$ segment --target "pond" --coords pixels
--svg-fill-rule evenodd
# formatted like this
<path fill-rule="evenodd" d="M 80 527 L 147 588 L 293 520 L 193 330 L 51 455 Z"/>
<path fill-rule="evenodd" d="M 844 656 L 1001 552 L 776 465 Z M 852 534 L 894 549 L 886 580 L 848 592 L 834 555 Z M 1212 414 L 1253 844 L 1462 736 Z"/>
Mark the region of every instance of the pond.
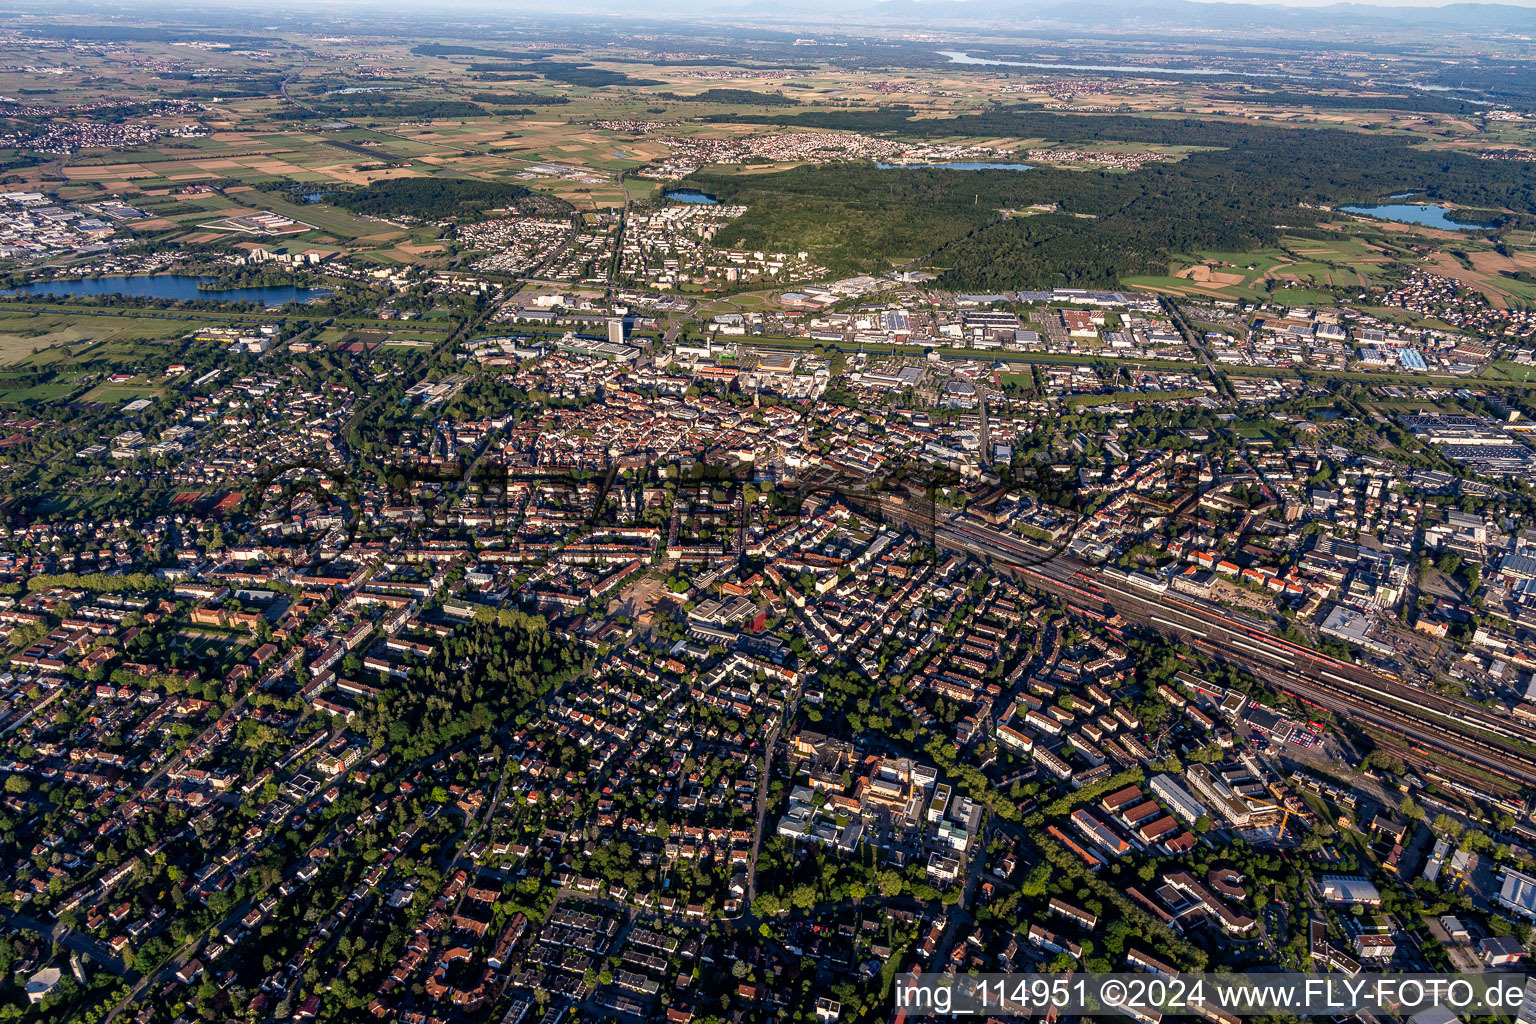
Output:
<path fill-rule="evenodd" d="M 694 188 L 663 189 L 663 197 L 674 202 L 705 205 L 719 205 L 719 200 L 714 196 Z"/>
<path fill-rule="evenodd" d="M 899 170 L 916 169 L 984 170 L 1025 171 L 1032 169 L 1032 165 L 1020 163 L 973 161 L 958 161 L 927 163 L 916 162 L 910 163 L 886 163 L 877 161 L 876 166 L 881 169 L 895 169 Z"/>
<path fill-rule="evenodd" d="M 199 288 L 200 283 L 209 282 L 210 278 L 188 275 L 167 275 L 115 276 L 31 283 L 0 293 L 10 295 L 87 297 L 118 295 L 176 300 L 256 301 L 268 306 L 279 306 L 291 302 L 306 302 L 330 297 L 330 290 L 301 288 L 292 285 L 247 287 L 220 289 Z"/>
<path fill-rule="evenodd" d="M 1455 231 L 1469 231 L 1478 230 L 1484 226 L 1449 219 L 1448 215 L 1451 211 L 1448 207 L 1424 204 L 1385 204 L 1368 206 L 1339 206 L 1337 210 L 1397 222 Z"/>

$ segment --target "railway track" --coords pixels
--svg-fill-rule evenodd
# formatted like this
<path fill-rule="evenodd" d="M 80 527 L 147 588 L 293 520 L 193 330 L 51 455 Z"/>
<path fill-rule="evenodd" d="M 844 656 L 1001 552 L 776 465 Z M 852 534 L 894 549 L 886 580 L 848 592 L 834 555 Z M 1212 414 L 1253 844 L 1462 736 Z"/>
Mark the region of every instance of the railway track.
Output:
<path fill-rule="evenodd" d="M 1494 795 L 1505 798 L 1518 796 L 1528 779 L 1536 775 L 1536 760 L 1509 754 L 1484 741 L 1462 738 L 1448 741 L 1423 730 L 1407 715 L 1369 704 L 1339 688 L 1314 682 L 1301 674 L 1278 672 L 1266 665 L 1221 652 L 1208 643 L 1198 642 L 1195 646 L 1206 648 L 1215 656 L 1242 665 L 1293 698 L 1308 705 L 1345 717 L 1357 726 L 1388 739 L 1383 745 L 1392 747 L 1403 759 L 1484 790 L 1496 788 Z M 1461 760 L 1476 768 L 1462 768 L 1431 757 L 1431 753 Z"/>
<path fill-rule="evenodd" d="M 1204 649 L 1219 659 L 1241 665 L 1299 699 L 1356 720 L 1389 737 L 1412 762 L 1456 779 L 1476 792 L 1504 800 L 1536 786 L 1536 729 L 1494 715 L 1477 705 L 1410 686 L 1389 675 L 1343 661 L 1268 632 L 1261 624 L 1162 593 L 1136 594 L 1103 578 L 1093 567 L 1041 545 L 942 519 L 937 522 L 882 503 L 881 514 L 902 525 L 929 531 L 936 545 L 982 557 L 1025 583 L 1098 614 L 1111 614 Z M 1458 770 L 1456 758 L 1469 767 Z"/>

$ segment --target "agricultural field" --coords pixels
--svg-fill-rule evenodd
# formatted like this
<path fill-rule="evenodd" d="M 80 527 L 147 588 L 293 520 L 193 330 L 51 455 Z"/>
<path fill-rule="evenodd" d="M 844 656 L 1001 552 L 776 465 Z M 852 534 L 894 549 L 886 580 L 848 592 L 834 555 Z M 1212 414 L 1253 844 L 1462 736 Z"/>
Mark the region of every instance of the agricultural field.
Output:
<path fill-rule="evenodd" d="M 247 252 L 259 246 L 338 257 L 366 275 L 461 269 L 479 257 L 459 250 L 446 219 L 364 215 L 337 198 L 381 183 L 425 180 L 517 185 L 557 209 L 605 215 L 655 201 L 663 184 L 639 175 L 673 155 L 675 138 L 696 143 L 813 132 L 889 145 L 973 147 L 1029 155 L 1030 172 L 881 171 L 866 159 L 765 157 L 700 166 L 690 182 L 749 208 L 714 240 L 725 248 L 807 253 L 835 276 L 907 267 L 932 271 L 953 290 L 1054 285 L 1142 288 L 1172 297 L 1297 305 L 1369 302 L 1412 268 L 1424 267 L 1477 290 L 1498 308 L 1536 303 L 1536 232 L 1488 239 L 1328 212 L 1370 198 L 1349 192 L 1351 175 L 1370 183 L 1404 164 L 1400 154 L 1463 161 L 1492 182 L 1502 166 L 1467 159 L 1491 149 L 1532 150 L 1530 128 L 1435 96 L 1407 98 L 1394 89 L 1309 88 L 1148 74 L 1067 75 L 1010 67 L 966 67 L 906 48 L 903 59 L 846 58 L 820 45 L 747 60 L 731 49 L 683 61 L 637 58 L 624 43 L 583 40 L 551 50 L 516 41 L 423 46 L 411 41 L 324 39 L 278 33 L 269 51 L 232 49 L 202 54 L 222 93 L 196 110 L 156 112 L 143 120 L 167 130 L 159 137 L 15 168 L 13 187 L 47 188 L 69 202 L 121 199 L 148 215 L 121 225 L 139 241 L 212 253 Z M 0 92 L 24 93 L 38 103 L 88 103 L 161 89 L 152 65 L 184 59 L 184 47 L 147 41 L 125 63 L 121 46 L 70 54 L 77 75 L 0 70 Z M 1406 147 L 1302 182 L 1310 199 L 1271 210 L 1246 175 L 1326 130 Z M 1209 215 L 1186 217 L 1192 195 L 1227 178 L 1244 204 L 1242 230 L 1211 232 Z M 774 294 L 809 282 L 783 281 L 780 287 L 708 302 L 718 312 L 772 310 Z M 288 235 L 243 234 L 233 219 L 267 211 L 308 226 Z M 1473 198 L 1434 200 L 1469 209 L 1497 208 L 1502 182 Z M 1254 60 L 1290 65 L 1257 45 L 1224 55 L 1232 68 Z M 0 340 L 0 361 L 30 355 L 33 344 Z M 678 293 L 704 296 L 713 286 L 682 280 Z M 1338 148 L 1320 146 L 1300 162 L 1312 166 Z M 1127 242 L 1127 219 L 1153 229 Z M 42 340 L 42 346 L 87 340 L 68 334 Z M 1116 65 L 1124 54 L 1076 54 Z M 1155 172 L 1160 187 L 1138 195 Z M 197 133 L 172 131 L 192 119 Z"/>

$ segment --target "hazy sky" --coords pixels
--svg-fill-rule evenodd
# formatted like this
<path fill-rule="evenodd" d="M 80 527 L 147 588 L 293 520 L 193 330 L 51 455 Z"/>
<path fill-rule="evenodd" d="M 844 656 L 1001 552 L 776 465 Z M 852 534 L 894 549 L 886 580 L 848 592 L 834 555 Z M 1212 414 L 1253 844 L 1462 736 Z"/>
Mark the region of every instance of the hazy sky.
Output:
<path fill-rule="evenodd" d="M 1343 0 L 1346 2 L 1385 8 L 1415 8 L 1448 6 L 1453 3 L 1488 3 L 1506 6 L 1536 7 L 1536 0 Z M 1235 0 L 1242 4 L 1287 7 L 1305 7 L 1328 6 L 1341 2 L 1341 0 Z M 1214 3 L 1226 3 L 1234 0 L 1193 0 L 1193 2 Z"/>
<path fill-rule="evenodd" d="M 1320 7 L 1350 4 L 1387 9 L 1441 7 L 1466 3 L 1490 6 L 1536 7 L 1536 0 L 1191 0 L 1199 3 L 1234 6 Z M 415 8 L 472 9 L 487 11 L 555 13 L 559 6 L 552 7 L 542 0 L 327 0 L 355 8 L 402 5 Z M 692 0 L 702 16 L 746 9 L 756 12 L 772 12 L 778 5 L 775 0 Z M 652 4 L 647 0 L 576 0 L 575 7 L 585 9 L 600 6 L 618 13 L 645 15 Z M 1041 9 L 1061 7 L 1061 0 L 1017 0 L 1013 7 L 1021 18 Z M 888 0 L 825 0 L 824 7 L 830 13 L 848 9 L 864 9 Z M 970 0 L 914 0 L 920 6 L 963 9 Z M 672 12 L 690 6 L 688 0 L 664 0 L 660 5 Z M 1135 0 L 1108 0 L 1108 6 L 1130 8 L 1137 5 Z M 249 7 L 249 0 L 232 0 L 231 6 Z M 129 0 L 129 6 L 145 0 Z M 797 10 L 803 5 L 792 4 Z M 1153 7 L 1158 0 L 1150 0 Z"/>
<path fill-rule="evenodd" d="M 1536 7 L 1536 0 L 1192 0 L 1201 3 L 1232 6 L 1263 6 L 1292 8 L 1323 7 L 1348 4 L 1388 9 L 1441 7 L 1467 3 L 1492 6 Z M 769 13 L 777 7 L 774 0 L 726 0 L 721 4 L 709 0 L 695 0 L 701 14 L 710 15 L 746 10 L 756 13 Z M 488 10 L 550 10 L 536 0 L 483 0 L 472 6 L 482 6 Z M 1061 7 L 1061 0 L 1019 0 L 1013 6 L 1019 17 L 1027 19 L 1033 11 Z M 886 0 L 825 0 L 825 9 L 829 14 L 850 9 L 867 9 Z M 969 0 L 914 0 L 919 7 L 959 8 L 961 15 Z M 610 0 L 606 4 L 596 0 L 601 6 L 616 13 L 642 13 L 647 5 L 643 3 L 636 10 L 625 0 Z M 670 11 L 686 9 L 689 5 L 685 0 L 663 0 L 662 5 Z M 1132 8 L 1137 4 L 1132 0 L 1108 0 L 1108 6 Z M 424 0 L 424 2 L 459 7 L 464 6 L 463 0 Z M 580 7 L 591 7 L 595 0 L 576 0 Z M 988 2 L 987 7 L 995 9 L 1002 5 Z M 802 4 L 792 4 L 796 10 L 802 9 Z M 1158 0 L 1150 0 L 1150 5 L 1155 7 Z M 371 0 L 358 0 L 365 5 Z"/>

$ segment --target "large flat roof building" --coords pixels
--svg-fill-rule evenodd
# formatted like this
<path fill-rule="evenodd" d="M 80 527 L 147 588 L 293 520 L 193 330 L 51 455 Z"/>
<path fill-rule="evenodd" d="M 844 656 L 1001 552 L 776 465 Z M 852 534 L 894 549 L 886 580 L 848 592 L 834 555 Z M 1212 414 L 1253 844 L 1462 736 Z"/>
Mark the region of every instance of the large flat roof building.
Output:
<path fill-rule="evenodd" d="M 1165 773 L 1152 777 L 1148 784 L 1153 794 L 1166 803 L 1173 814 L 1192 826 L 1207 810 L 1175 779 Z"/>
<path fill-rule="evenodd" d="M 1498 902 L 1506 908 L 1527 918 L 1536 919 L 1536 877 L 1514 869 L 1506 868 L 1503 876 L 1501 889 L 1497 897 Z"/>
<path fill-rule="evenodd" d="M 1320 880 L 1321 895 L 1325 900 L 1336 903 L 1376 906 L 1381 902 L 1380 891 L 1371 883 L 1361 876 L 1331 875 L 1323 875 Z"/>

